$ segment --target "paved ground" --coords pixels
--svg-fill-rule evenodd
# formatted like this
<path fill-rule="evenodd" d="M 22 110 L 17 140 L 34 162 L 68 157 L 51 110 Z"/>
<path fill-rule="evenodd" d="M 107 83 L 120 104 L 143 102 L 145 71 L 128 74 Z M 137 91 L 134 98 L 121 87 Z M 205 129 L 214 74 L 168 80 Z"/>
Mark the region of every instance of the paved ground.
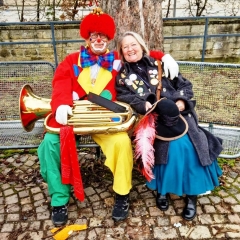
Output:
<path fill-rule="evenodd" d="M 217 188 L 212 194 L 198 197 L 198 211 L 197 216 L 194 220 L 189 222 L 185 221 L 181 218 L 182 207 L 184 206 L 183 199 L 171 194 L 171 202 L 169 210 L 165 212 L 161 212 L 156 206 L 155 201 L 155 193 L 145 188 L 143 178 L 139 176 L 138 172 L 134 169 L 133 176 L 133 188 L 131 192 L 131 204 L 130 213 L 128 219 L 117 224 L 112 221 L 111 216 L 112 207 L 114 202 L 114 195 L 112 189 L 112 177 L 108 170 L 103 167 L 101 161 L 94 159 L 94 155 L 89 152 L 79 154 L 83 176 L 86 198 L 84 202 L 79 202 L 73 197 L 71 200 L 69 210 L 69 220 L 68 224 L 87 224 L 87 230 L 72 233 L 68 239 L 80 240 L 85 239 L 89 240 L 96 239 L 102 240 L 121 239 L 147 240 L 158 239 L 240 239 L 240 163 L 239 158 L 236 162 L 235 166 L 231 168 L 228 167 L 224 168 L 224 175 L 222 179 L 222 187 Z M 0 240 L 54 239 L 50 230 L 54 227 L 50 219 L 50 214 L 49 199 L 46 185 L 43 181 L 39 173 L 39 165 L 37 155 L 26 152 L 21 154 L 17 153 L 5 158 L 0 152 Z"/>

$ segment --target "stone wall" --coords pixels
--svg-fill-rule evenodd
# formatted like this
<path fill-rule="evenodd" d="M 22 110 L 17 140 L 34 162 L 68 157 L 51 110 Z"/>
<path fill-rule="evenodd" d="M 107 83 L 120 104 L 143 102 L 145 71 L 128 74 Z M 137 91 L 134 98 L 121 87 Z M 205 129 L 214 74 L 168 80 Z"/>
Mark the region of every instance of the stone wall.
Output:
<path fill-rule="evenodd" d="M 0 61 L 44 61 L 55 62 L 54 55 L 54 50 L 53 46 L 52 41 L 51 29 L 49 25 L 11 25 L 9 26 L 0 26 Z M 57 43 L 57 41 L 63 41 L 80 40 L 79 35 L 79 24 L 72 24 L 70 25 L 55 25 L 55 33 L 56 49 L 58 60 L 59 62 L 68 54 L 79 49 L 80 43 Z M 10 42 L 10 44 L 5 45 L 1 45 L 1 42 Z M 22 42 L 26 44 L 14 44 L 14 42 Z"/>
<path fill-rule="evenodd" d="M 164 21 L 164 37 L 173 36 L 173 37 L 180 36 L 194 35 L 197 38 L 179 39 L 164 39 L 164 48 L 165 52 L 171 53 L 177 60 L 192 61 L 201 61 L 202 54 L 203 48 L 203 40 L 205 25 L 205 20 L 181 20 L 177 21 Z M 240 63 L 240 36 L 229 36 L 225 37 L 223 36 L 221 37 L 211 37 L 207 38 L 205 50 L 205 61 L 214 62 L 231 63 Z M 226 20 L 209 19 L 208 31 L 208 35 L 227 34 L 240 34 L 240 19 L 224 19 Z M 198 38 L 199 34 L 203 37 Z"/>
<path fill-rule="evenodd" d="M 8 25 L 4 26 L 0 26 L 0 61 L 31 61 L 35 60 L 44 61 L 55 62 L 54 57 L 54 50 L 52 44 L 51 30 L 49 25 Z M 240 63 L 240 37 L 234 36 L 228 37 L 216 37 L 208 38 L 206 44 L 205 57 L 205 61 L 213 62 L 232 63 Z M 203 38 L 199 38 L 182 39 L 165 39 L 164 44 L 164 51 L 171 54 L 176 60 L 183 61 L 201 61 L 203 45 Z M 170 21 L 164 21 L 164 37 L 176 36 L 199 35 L 204 35 L 204 20 L 196 20 L 192 21 L 188 20 Z M 217 19 L 209 21 L 208 35 L 217 34 L 239 34 L 240 30 L 240 19 L 234 19 L 216 20 Z M 60 24 L 55 26 L 55 41 L 70 40 L 80 40 L 79 35 L 79 24 L 72 24 L 66 25 Z M 66 55 L 79 49 L 80 43 L 69 42 L 67 43 L 58 43 L 56 47 L 58 59 L 59 63 Z M 14 42 L 24 42 L 27 44 L 14 44 Z M 1 43 L 10 43 L 11 44 L 1 45 Z M 32 42 L 35 44 L 30 44 L 26 42 Z"/>

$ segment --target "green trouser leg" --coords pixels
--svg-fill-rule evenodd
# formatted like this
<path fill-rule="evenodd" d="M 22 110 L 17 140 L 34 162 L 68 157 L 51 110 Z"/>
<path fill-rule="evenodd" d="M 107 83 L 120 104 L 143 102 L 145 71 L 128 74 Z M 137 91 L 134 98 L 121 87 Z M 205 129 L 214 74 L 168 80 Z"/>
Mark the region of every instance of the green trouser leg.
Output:
<path fill-rule="evenodd" d="M 58 134 L 46 133 L 44 139 L 40 145 L 38 149 L 38 154 L 40 162 L 40 172 L 43 178 L 48 185 L 48 190 L 51 197 L 51 206 L 61 206 L 65 204 L 69 201 L 71 189 L 71 186 L 66 184 L 62 184 L 61 179 L 60 153 L 60 139 Z"/>

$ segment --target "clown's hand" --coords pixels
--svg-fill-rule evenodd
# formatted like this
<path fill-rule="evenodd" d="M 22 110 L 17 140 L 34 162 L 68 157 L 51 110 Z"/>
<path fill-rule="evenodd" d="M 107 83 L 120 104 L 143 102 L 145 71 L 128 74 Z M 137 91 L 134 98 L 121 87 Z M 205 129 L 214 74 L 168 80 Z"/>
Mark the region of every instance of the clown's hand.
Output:
<path fill-rule="evenodd" d="M 67 123 L 68 118 L 68 114 L 71 115 L 73 115 L 72 110 L 73 109 L 69 106 L 67 105 L 61 105 L 57 108 L 56 113 L 56 114 L 55 118 L 58 123 L 64 125 L 68 124 Z"/>
<path fill-rule="evenodd" d="M 175 79 L 173 78 L 178 77 L 179 69 L 179 67 L 177 63 L 172 57 L 170 54 L 166 54 L 162 57 L 162 61 L 163 63 L 165 76 L 171 79 Z"/>

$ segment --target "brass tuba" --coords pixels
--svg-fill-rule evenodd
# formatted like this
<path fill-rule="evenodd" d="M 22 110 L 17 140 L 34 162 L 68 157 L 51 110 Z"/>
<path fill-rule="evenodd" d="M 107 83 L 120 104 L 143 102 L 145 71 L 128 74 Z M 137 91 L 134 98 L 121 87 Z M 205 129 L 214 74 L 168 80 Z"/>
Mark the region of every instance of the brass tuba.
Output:
<path fill-rule="evenodd" d="M 82 134 L 80 135 L 95 133 L 112 133 L 124 131 L 129 131 L 133 126 L 136 120 L 136 114 L 128 104 L 120 102 L 115 102 L 123 106 L 127 109 L 125 113 L 116 113 L 109 110 L 105 108 L 93 103 L 87 100 L 78 100 L 73 102 L 73 116 L 70 116 L 68 120 L 68 125 L 73 125 L 73 130 L 75 134 Z M 59 134 L 60 132 L 60 128 L 53 128 L 48 125 L 48 121 L 52 114 L 51 112 L 50 99 L 39 97 L 34 94 L 32 88 L 27 84 L 22 87 L 20 92 L 19 103 L 19 113 L 22 125 L 25 130 L 29 132 L 33 129 L 36 121 L 40 119 L 45 118 L 44 122 L 44 126 L 47 132 Z"/>

